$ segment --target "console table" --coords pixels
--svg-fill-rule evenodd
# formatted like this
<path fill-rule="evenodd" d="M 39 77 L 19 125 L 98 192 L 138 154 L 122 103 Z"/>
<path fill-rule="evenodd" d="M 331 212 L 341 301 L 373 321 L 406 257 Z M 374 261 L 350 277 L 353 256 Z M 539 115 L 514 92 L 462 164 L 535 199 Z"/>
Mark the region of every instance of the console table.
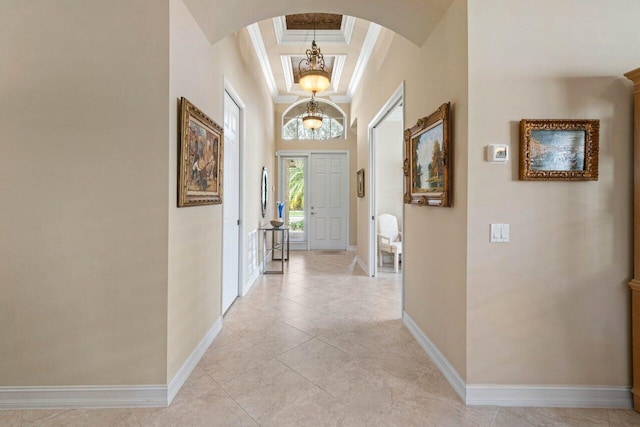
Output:
<path fill-rule="evenodd" d="M 260 229 L 263 234 L 263 274 L 284 274 L 284 263 L 289 260 L 289 227 L 285 226 L 279 227 L 261 227 Z M 280 270 L 267 270 L 267 263 L 270 256 L 272 260 L 277 261 L 277 260 L 281 261 L 281 266 Z M 269 232 L 271 235 L 271 246 L 268 250 L 267 239 Z M 276 254 L 280 254 L 279 258 L 276 258 Z"/>

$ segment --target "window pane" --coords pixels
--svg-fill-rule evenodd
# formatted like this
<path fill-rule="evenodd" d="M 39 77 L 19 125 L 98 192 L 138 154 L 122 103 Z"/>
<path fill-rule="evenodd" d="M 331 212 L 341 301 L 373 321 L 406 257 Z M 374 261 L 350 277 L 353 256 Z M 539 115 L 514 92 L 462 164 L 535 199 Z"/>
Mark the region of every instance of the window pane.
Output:
<path fill-rule="evenodd" d="M 296 158 L 285 158 L 283 161 L 285 166 L 284 171 L 285 199 L 284 203 L 285 207 L 284 220 L 286 225 L 290 226 L 290 241 L 305 241 L 304 202 L 305 198 L 304 191 L 305 180 L 304 159 Z"/>
<path fill-rule="evenodd" d="M 293 140 L 297 139 L 304 140 L 316 140 L 339 139 L 344 137 L 344 118 L 341 112 L 331 105 L 318 100 L 323 112 L 323 125 L 314 131 L 303 126 L 302 121 L 302 116 L 306 111 L 306 101 L 290 109 L 283 118 L 282 138 L 286 140 Z"/>

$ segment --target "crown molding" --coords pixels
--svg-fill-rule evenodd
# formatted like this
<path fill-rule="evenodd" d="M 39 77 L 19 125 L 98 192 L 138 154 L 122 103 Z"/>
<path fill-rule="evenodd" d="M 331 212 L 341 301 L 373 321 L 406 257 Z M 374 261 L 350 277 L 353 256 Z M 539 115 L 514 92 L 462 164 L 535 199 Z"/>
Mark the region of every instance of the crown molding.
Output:
<path fill-rule="evenodd" d="M 334 55 L 334 64 L 332 72 L 331 83 L 334 91 L 337 92 L 338 90 L 340 81 L 343 73 L 346 60 L 346 55 Z"/>
<path fill-rule="evenodd" d="M 274 100 L 279 96 L 279 94 L 276 83 L 269 61 L 264 43 L 258 24 L 255 23 L 248 26 L 247 29 L 264 76 L 268 88 Z"/>
<path fill-rule="evenodd" d="M 347 95 L 332 95 L 329 97 L 334 103 L 339 104 L 346 104 L 351 103 L 352 99 L 352 97 Z"/>
<path fill-rule="evenodd" d="M 382 28 L 380 25 L 374 23 L 370 23 L 365 39 L 350 82 L 347 91 L 347 96 L 352 98 L 358 86 L 375 47 Z"/>

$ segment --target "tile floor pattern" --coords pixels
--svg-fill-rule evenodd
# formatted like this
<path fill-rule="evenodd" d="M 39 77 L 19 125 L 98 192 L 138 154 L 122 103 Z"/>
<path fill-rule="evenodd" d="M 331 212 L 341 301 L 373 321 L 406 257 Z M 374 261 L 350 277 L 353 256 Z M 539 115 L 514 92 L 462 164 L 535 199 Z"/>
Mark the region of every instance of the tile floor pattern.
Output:
<path fill-rule="evenodd" d="M 631 410 L 534 408 L 466 407 L 400 321 L 401 284 L 399 275 L 382 273 L 378 278 L 367 278 L 355 263 L 353 252 L 329 255 L 318 252 L 294 252 L 285 275 L 261 276 L 247 296 L 236 301 L 224 318 L 224 327 L 169 408 L 129 409 L 0 411 L 0 426 L 320 426 L 640 426 L 640 416 Z"/>

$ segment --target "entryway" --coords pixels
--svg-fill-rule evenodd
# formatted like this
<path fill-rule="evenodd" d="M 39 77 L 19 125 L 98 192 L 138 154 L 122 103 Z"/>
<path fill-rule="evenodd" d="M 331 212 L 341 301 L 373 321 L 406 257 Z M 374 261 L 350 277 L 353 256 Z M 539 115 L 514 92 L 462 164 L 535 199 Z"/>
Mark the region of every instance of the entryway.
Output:
<path fill-rule="evenodd" d="M 288 151 L 279 153 L 279 197 L 284 203 L 284 220 L 291 230 L 291 248 L 301 250 L 346 250 L 348 246 L 349 226 L 349 181 L 348 152 L 315 151 L 311 152 Z"/>

